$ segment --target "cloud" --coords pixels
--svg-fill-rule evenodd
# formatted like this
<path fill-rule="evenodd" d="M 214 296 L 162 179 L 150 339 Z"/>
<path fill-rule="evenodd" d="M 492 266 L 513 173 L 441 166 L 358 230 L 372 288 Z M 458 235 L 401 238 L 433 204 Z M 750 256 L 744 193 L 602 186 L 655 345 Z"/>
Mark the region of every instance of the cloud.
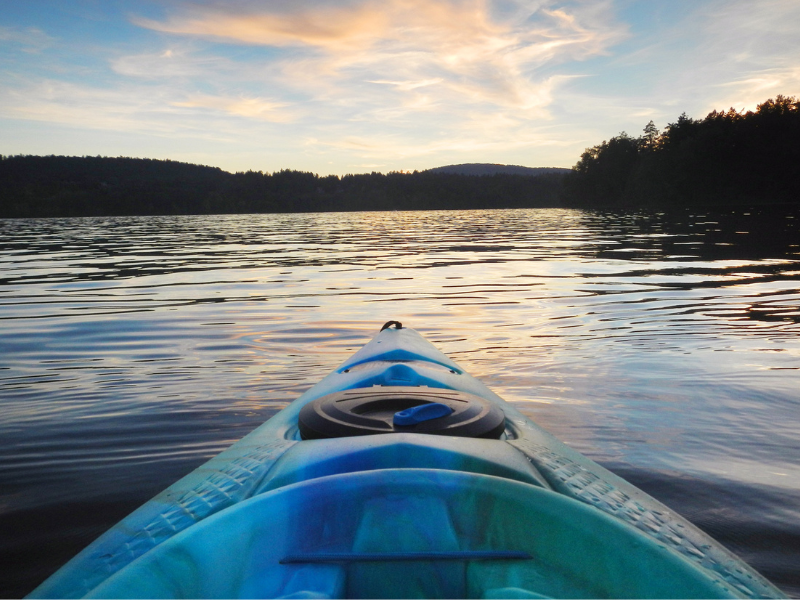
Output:
<path fill-rule="evenodd" d="M 769 98 L 773 98 L 779 94 L 800 96 L 800 67 L 789 68 L 764 69 L 746 74 L 742 78 L 724 83 L 719 86 L 723 91 L 714 98 L 713 108 L 723 110 L 731 107 L 739 110 L 746 109 L 751 110 Z"/>
<path fill-rule="evenodd" d="M 32 27 L 24 29 L 0 26 L 0 44 L 11 45 L 20 47 L 24 52 L 33 53 L 38 53 L 52 46 L 55 40 L 38 28 Z"/>
<path fill-rule="evenodd" d="M 795 0 L 708 0 L 700 3 L 689 0 L 677 0 L 673 3 L 657 3 L 619 14 L 629 19 L 633 36 L 615 48 L 609 57 L 592 62 L 593 70 L 584 70 L 585 77 L 563 82 L 554 91 L 558 108 L 555 118 L 564 124 L 567 115 L 582 146 L 591 146 L 624 130 L 637 135 L 651 118 L 660 129 L 684 112 L 694 118 L 702 118 L 715 109 L 754 109 L 757 104 L 778 94 L 800 95 L 800 46 L 796 41 L 800 27 L 800 4 Z M 582 73 L 574 62 L 566 67 L 575 75 Z"/>
<path fill-rule="evenodd" d="M 650 87 L 647 99 L 651 107 L 685 110 L 692 116 L 701 118 L 713 109 L 751 108 L 775 94 L 800 94 L 800 47 L 796 42 L 800 26 L 800 4 L 795 0 L 711 0 L 695 4 L 667 27 L 648 33 L 652 42 L 622 56 L 618 61 L 624 68 L 645 70 L 658 80 Z M 677 115 L 669 114 L 673 120 Z"/>
<path fill-rule="evenodd" d="M 711 58 L 719 73 L 716 79 L 716 93 L 710 97 L 709 109 L 731 107 L 753 109 L 759 103 L 778 94 L 800 94 L 800 47 L 797 43 L 798 30 L 800 26 L 800 4 L 794 0 L 764 0 L 755 3 L 740 1 L 718 14 L 708 14 L 705 29 L 706 41 L 701 50 Z"/>
<path fill-rule="evenodd" d="M 235 11 L 204 5 L 193 5 L 160 21 L 135 18 L 135 24 L 165 33 L 282 50 L 275 63 L 281 72 L 282 85 L 333 98 L 334 102 L 350 96 L 365 83 L 379 83 L 385 86 L 379 95 L 375 90 L 366 90 L 367 96 L 393 96 L 399 105 L 421 109 L 437 104 L 487 103 L 517 110 L 541 111 L 552 99 L 548 87 L 553 82 L 538 71 L 568 60 L 579 60 L 602 53 L 626 34 L 623 27 L 613 24 L 602 10 L 608 3 L 575 2 L 553 9 L 546 8 L 553 2 L 510 2 L 499 12 L 499 4 L 485 0 L 363 0 L 349 3 L 276 3 L 266 8 Z M 403 97 L 416 94 L 423 86 L 428 99 Z"/>
<path fill-rule="evenodd" d="M 134 24 L 167 33 L 218 38 L 231 42 L 253 45 L 287 46 L 300 45 L 309 45 L 325 47 L 338 47 L 358 44 L 373 38 L 387 27 L 387 16 L 371 6 L 351 7 L 315 7 L 311 10 L 296 10 L 285 12 L 251 12 L 237 14 L 228 7 L 221 9 L 199 6 L 194 9 L 163 21 L 133 17 Z"/>
<path fill-rule="evenodd" d="M 556 139 L 547 127 L 539 128 L 521 127 L 521 121 L 501 114 L 493 115 L 474 114 L 462 127 L 449 129 L 441 135 L 420 139 L 414 139 L 402 134 L 397 135 L 381 132 L 370 133 L 366 132 L 360 135 L 340 135 L 335 130 L 320 138 L 307 139 L 305 145 L 323 152 L 330 150 L 342 152 L 365 160 L 379 158 L 392 164 L 413 162 L 430 157 L 447 157 L 444 161 L 461 160 L 466 156 L 501 156 L 531 148 L 558 148 L 573 145 L 573 140 L 567 141 Z"/>
<path fill-rule="evenodd" d="M 393 86 L 400 90 L 407 91 L 413 90 L 444 82 L 442 78 L 436 78 L 432 79 L 413 81 L 402 81 L 380 80 L 368 81 L 370 83 Z"/>
<path fill-rule="evenodd" d="M 135 92 L 129 88 L 111 90 L 52 79 L 6 81 L 0 94 L 0 110 L 5 117 L 62 124 L 73 126 L 122 131 L 145 130 L 155 133 L 175 132 L 175 126 L 166 124 L 167 120 L 153 119 L 153 113 L 161 113 L 162 117 L 169 109 L 165 109 L 162 95 L 158 93 L 142 94 L 140 89 Z"/>
<path fill-rule="evenodd" d="M 228 132 L 253 123 L 253 131 L 244 134 L 255 142 L 261 127 L 292 123 L 292 135 L 306 157 L 329 157 L 352 164 L 399 161 L 398 168 L 425 166 L 419 162 L 444 155 L 461 160 L 525 161 L 511 155 L 538 148 L 551 148 L 566 156 L 576 136 L 556 133 L 551 112 L 561 87 L 576 76 L 558 73 L 563 65 L 608 53 L 613 44 L 627 36 L 627 27 L 614 21 L 613 5 L 606 1 L 535 1 L 443 0 L 435 3 L 421 0 L 339 0 L 335 2 L 275 1 L 265 5 L 188 4 L 158 21 L 134 18 L 135 24 L 166 34 L 163 48 L 111 58 L 112 71 L 123 78 L 137 80 L 162 93 L 163 111 L 192 131 L 205 119 L 213 119 Z"/>
<path fill-rule="evenodd" d="M 195 95 L 186 100 L 172 103 L 173 107 L 198 108 L 220 111 L 229 115 L 271 122 L 287 122 L 293 120 L 293 116 L 282 109 L 289 107 L 289 104 L 256 97 L 228 97 L 204 95 Z"/>
<path fill-rule="evenodd" d="M 211 74 L 221 73 L 236 66 L 221 56 L 198 55 L 191 46 L 172 46 L 163 50 L 130 55 L 117 56 L 110 59 L 110 64 L 113 71 L 120 75 L 144 79 L 157 80 L 187 81 L 207 77 Z"/>
<path fill-rule="evenodd" d="M 129 85 L 109 89 L 51 79 L 37 79 L 22 81 L 4 81 L 5 85 L 0 87 L 0 112 L 5 118 L 37 121 L 83 129 L 112 131 L 118 134 L 145 134 L 160 137 L 183 137 L 211 142 L 235 142 L 254 134 L 253 120 L 268 124 L 288 122 L 294 117 L 284 111 L 285 104 L 258 97 L 223 97 L 207 95 L 188 95 L 175 89 Z"/>

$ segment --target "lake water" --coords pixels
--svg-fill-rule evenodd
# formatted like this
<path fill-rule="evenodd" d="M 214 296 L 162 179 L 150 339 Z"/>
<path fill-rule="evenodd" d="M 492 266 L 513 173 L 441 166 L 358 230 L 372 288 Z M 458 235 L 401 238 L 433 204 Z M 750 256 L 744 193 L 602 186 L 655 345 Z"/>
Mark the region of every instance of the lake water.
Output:
<path fill-rule="evenodd" d="M 567 210 L 532 210 L 0 220 L 0 597 L 22 596 L 123 516 L 273 415 L 369 340 L 384 321 L 394 319 L 416 329 L 467 370 L 564 441 L 666 503 L 732 549 L 788 593 L 800 593 L 800 211 L 784 208 L 662 214 L 593 213 Z"/>

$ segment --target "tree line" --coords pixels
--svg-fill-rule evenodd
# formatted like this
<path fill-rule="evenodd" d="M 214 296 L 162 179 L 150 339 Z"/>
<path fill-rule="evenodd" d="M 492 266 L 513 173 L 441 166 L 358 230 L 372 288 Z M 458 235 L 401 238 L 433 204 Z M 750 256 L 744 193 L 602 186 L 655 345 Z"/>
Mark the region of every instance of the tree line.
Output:
<path fill-rule="evenodd" d="M 698 121 L 684 114 L 660 132 L 651 121 L 637 139 L 624 132 L 585 151 L 567 176 L 558 173 L 469 175 L 438 170 L 408 173 L 396 172 L 321 177 L 313 173 L 290 170 L 268 173 L 253 171 L 230 173 L 217 168 L 165 160 L 95 157 L 34 156 L 0 156 L 0 217 L 49 217 L 395 210 L 468 209 L 546 207 L 607 208 L 750 204 L 800 203 L 800 100 L 780 95 L 759 105 L 754 111 L 714 111 Z"/>
<path fill-rule="evenodd" d="M 504 174 L 477 176 L 428 172 L 403 173 L 399 172 L 320 177 L 313 173 L 290 170 L 268 173 L 251 171 L 232 174 L 221 169 L 166 160 L 124 158 L 44 156 L 5 156 L 0 161 L 0 217 L 48 217 L 306 212 L 377 210 L 459 209 L 546 207 L 559 206 L 562 174 L 546 174 L 531 176 Z"/>
<path fill-rule="evenodd" d="M 585 151 L 564 181 L 563 198 L 566 204 L 579 207 L 673 206 L 800 203 L 800 100 L 780 95 L 760 104 L 755 111 L 713 111 L 703 119 L 695 120 L 683 114 L 660 133 L 651 120 L 640 137 L 634 138 L 624 132 Z"/>

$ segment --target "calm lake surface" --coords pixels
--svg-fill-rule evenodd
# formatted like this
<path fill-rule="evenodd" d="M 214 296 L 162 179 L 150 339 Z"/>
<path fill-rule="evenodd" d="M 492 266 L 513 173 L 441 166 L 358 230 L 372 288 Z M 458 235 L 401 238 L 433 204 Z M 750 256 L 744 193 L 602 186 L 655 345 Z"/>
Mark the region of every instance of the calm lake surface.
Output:
<path fill-rule="evenodd" d="M 521 210 L 9 220 L 0 223 L 0 597 L 22 596 L 123 516 L 269 418 L 365 344 L 390 318 L 417 329 L 451 358 L 568 444 L 665 502 L 733 550 L 789 594 L 800 594 L 800 211 L 781 208 L 662 214 L 618 214 L 560 210 Z"/>

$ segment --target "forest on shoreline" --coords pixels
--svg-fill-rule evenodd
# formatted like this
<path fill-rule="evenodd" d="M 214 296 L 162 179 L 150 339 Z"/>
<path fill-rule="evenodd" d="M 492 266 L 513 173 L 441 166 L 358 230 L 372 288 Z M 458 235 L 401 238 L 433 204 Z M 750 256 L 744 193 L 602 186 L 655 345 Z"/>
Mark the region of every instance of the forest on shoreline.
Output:
<path fill-rule="evenodd" d="M 651 120 L 640 137 L 634 138 L 624 133 L 586 150 L 565 180 L 562 196 L 566 204 L 581 208 L 652 207 L 800 203 L 800 102 L 797 98 L 779 95 L 760 104 L 755 111 L 713 111 L 703 119 L 695 120 L 683 114 L 660 133 Z"/>
<path fill-rule="evenodd" d="M 270 173 L 251 171 L 232 174 L 217 168 L 164 160 L 129 158 L 42 156 L 0 156 L 0 218 L 352 211 L 570 207 L 603 209 L 614 208 L 800 203 L 800 101 L 794 97 L 778 96 L 759 105 L 756 111 L 716 111 L 697 121 L 683 114 L 660 133 L 651 121 L 638 139 L 623 133 L 585 151 L 569 173 L 545 172 L 535 175 L 504 173 L 473 175 L 435 170 L 409 173 L 393 172 L 321 177 L 312 173 L 289 170 Z"/>
<path fill-rule="evenodd" d="M 306 212 L 554 207 L 559 205 L 563 174 L 549 173 L 533 176 L 500 173 L 481 176 L 434 172 L 380 173 L 321 177 L 313 173 L 288 170 L 271 173 L 249 171 L 232 174 L 221 169 L 166 160 L 94 157 L 30 156 L 13 156 L 0 159 L 0 217 L 51 217 Z"/>

